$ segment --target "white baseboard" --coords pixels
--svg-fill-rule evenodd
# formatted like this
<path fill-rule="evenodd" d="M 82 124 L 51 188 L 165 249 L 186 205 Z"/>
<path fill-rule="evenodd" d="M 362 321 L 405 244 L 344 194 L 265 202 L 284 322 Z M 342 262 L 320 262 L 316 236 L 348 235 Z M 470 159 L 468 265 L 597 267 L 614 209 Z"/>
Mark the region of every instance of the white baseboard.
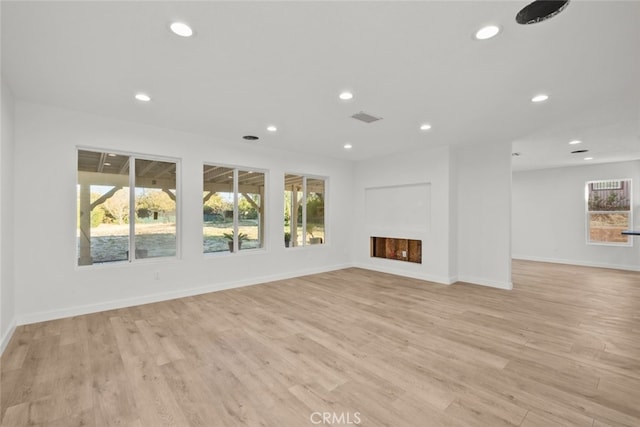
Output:
<path fill-rule="evenodd" d="M 489 279 L 470 276 L 452 276 L 448 277 L 431 275 L 420 272 L 414 272 L 406 270 L 397 269 L 392 267 L 380 265 L 373 265 L 365 263 L 355 263 L 354 267 L 391 274 L 433 282 L 440 284 L 450 285 L 459 281 L 471 284 L 509 290 L 513 289 L 513 285 L 511 281 L 506 282 Z"/>
<path fill-rule="evenodd" d="M 386 266 L 374 265 L 363 263 L 347 263 L 342 264 L 259 277 L 237 281 L 213 284 L 193 288 L 110 301 L 101 303 L 70 307 L 21 315 L 14 319 L 10 330 L 3 339 L 1 350 L 6 345 L 11 337 L 16 326 L 99 312 L 104 311 L 192 296 L 230 289 L 261 284 L 270 282 L 354 267 L 433 282 L 440 284 L 449 285 L 458 281 L 463 281 L 469 283 L 503 289 L 512 289 L 512 282 L 499 282 L 487 279 L 471 277 L 439 276 L 410 271 Z"/>
<path fill-rule="evenodd" d="M 354 267 L 391 274 L 422 280 L 428 281 L 440 284 L 450 285 L 456 281 L 455 277 L 438 276 L 436 275 L 426 274 L 422 272 L 415 272 L 408 270 L 390 267 L 391 266 L 376 265 L 365 263 L 354 263 Z"/>
<path fill-rule="evenodd" d="M 640 265 L 636 266 L 622 265 L 616 264 L 592 262 L 588 261 L 574 260 L 550 258 L 522 255 L 512 255 L 512 259 L 539 262 L 545 262 L 559 264 L 564 264 L 581 266 L 612 269 L 631 271 L 640 271 Z"/>
<path fill-rule="evenodd" d="M 353 267 L 352 263 L 336 265 L 266 276 L 231 282 L 213 284 L 189 289 L 183 289 L 176 291 L 159 293 L 137 297 L 108 301 L 108 302 L 71 307 L 48 311 L 25 314 L 17 318 L 17 325 L 23 325 L 64 318 L 122 308 L 158 302 L 236 288 L 261 284 L 270 282 L 343 269 Z M 14 320 L 14 330 L 16 324 Z"/>
<path fill-rule="evenodd" d="M 0 356 L 1 356 L 6 348 L 12 337 L 15 331 L 17 324 L 16 318 L 14 317 L 11 322 L 6 332 L 2 337 L 0 343 Z"/>
<path fill-rule="evenodd" d="M 482 278 L 471 276 L 463 276 L 458 276 L 458 281 L 467 283 L 495 288 L 507 290 L 513 290 L 513 285 L 511 281 L 497 281 L 492 279 Z"/>

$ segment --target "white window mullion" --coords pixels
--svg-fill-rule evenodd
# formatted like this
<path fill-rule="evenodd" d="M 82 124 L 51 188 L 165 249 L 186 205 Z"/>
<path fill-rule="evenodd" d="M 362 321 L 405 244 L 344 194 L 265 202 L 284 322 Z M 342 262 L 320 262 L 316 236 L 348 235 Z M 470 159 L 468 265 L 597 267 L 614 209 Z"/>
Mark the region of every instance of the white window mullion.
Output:
<path fill-rule="evenodd" d="M 290 209 L 290 225 L 291 241 L 293 246 L 297 246 L 298 233 L 297 229 L 298 225 L 297 220 L 299 202 L 298 201 L 298 190 L 296 187 L 295 182 L 291 184 Z"/>
<path fill-rule="evenodd" d="M 132 156 L 129 161 L 129 204 L 130 202 L 129 211 L 129 263 L 136 259 L 135 258 L 136 251 L 135 242 L 135 161 L 136 159 Z"/>
<path fill-rule="evenodd" d="M 238 221 L 239 215 L 238 202 L 239 204 L 238 195 L 238 170 L 237 168 L 233 170 L 233 225 L 233 243 L 234 253 L 239 252 L 239 245 L 238 232 L 239 226 Z"/>
<path fill-rule="evenodd" d="M 307 237 L 307 205 L 306 201 L 307 197 L 307 177 L 303 175 L 302 192 L 303 190 L 302 205 L 302 224 L 303 236 L 302 245 L 306 247 Z"/>

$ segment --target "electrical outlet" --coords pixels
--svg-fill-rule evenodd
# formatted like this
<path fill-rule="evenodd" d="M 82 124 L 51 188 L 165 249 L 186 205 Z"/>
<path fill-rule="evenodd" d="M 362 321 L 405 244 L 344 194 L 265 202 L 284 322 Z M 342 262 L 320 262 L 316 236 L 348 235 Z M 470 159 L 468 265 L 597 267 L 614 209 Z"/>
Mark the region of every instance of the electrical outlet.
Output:
<path fill-rule="evenodd" d="M 154 280 L 160 280 L 160 274 L 157 270 L 155 273 L 154 271 Z"/>
<path fill-rule="evenodd" d="M 402 251 L 402 257 L 406 258 L 407 256 L 407 251 Z"/>

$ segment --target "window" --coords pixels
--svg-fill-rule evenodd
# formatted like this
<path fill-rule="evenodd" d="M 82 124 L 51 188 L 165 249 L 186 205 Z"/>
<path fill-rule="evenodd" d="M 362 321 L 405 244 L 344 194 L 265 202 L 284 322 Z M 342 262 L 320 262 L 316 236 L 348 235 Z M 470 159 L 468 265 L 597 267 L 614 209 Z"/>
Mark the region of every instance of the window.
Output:
<path fill-rule="evenodd" d="M 78 150 L 77 217 L 77 242 L 78 262 L 80 266 L 121 261 L 132 261 L 145 258 L 172 257 L 177 256 L 177 162 L 105 152 Z"/>
<path fill-rule="evenodd" d="M 587 239 L 588 243 L 632 246 L 632 241 L 629 236 L 621 235 L 622 230 L 632 229 L 632 226 L 631 179 L 618 180 L 594 181 L 586 183 L 587 215 Z"/>
<path fill-rule="evenodd" d="M 286 247 L 293 246 L 303 246 L 311 244 L 325 244 L 325 180 L 321 178 L 315 178 L 290 174 L 285 174 L 284 209 L 284 242 Z"/>
<path fill-rule="evenodd" d="M 264 226 L 265 222 L 264 207 L 265 173 L 251 170 L 204 164 L 203 169 L 203 253 L 234 252 L 260 248 L 264 247 Z"/>

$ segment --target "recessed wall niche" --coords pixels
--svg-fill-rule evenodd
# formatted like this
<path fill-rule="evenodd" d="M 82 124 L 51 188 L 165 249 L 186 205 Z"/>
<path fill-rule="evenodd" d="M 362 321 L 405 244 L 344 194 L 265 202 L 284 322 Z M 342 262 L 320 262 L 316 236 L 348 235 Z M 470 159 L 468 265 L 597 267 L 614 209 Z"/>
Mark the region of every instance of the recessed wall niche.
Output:
<path fill-rule="evenodd" d="M 429 183 L 412 184 L 382 187 L 371 187 L 365 189 L 365 219 L 367 227 L 371 230 L 371 234 L 377 234 L 374 230 L 387 231 L 386 235 L 405 235 L 428 231 L 430 220 L 430 211 L 431 187 Z"/>

